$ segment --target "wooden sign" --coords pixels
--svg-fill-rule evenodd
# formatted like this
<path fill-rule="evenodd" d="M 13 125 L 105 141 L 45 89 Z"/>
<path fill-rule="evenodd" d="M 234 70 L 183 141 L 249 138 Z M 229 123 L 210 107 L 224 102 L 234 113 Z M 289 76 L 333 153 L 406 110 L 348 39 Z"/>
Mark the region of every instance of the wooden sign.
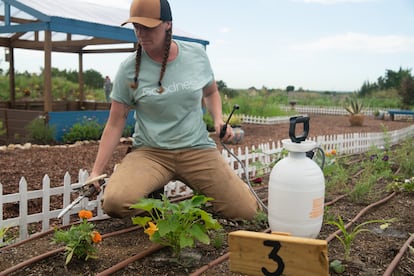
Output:
<path fill-rule="evenodd" d="M 327 247 L 327 242 L 323 240 L 296 237 L 283 235 L 253 232 L 240 230 L 229 234 L 230 266 L 230 271 L 242 273 L 250 275 L 263 275 L 267 276 L 274 275 L 308 275 L 315 275 L 319 276 L 324 275 L 329 275 L 329 265 Z"/>

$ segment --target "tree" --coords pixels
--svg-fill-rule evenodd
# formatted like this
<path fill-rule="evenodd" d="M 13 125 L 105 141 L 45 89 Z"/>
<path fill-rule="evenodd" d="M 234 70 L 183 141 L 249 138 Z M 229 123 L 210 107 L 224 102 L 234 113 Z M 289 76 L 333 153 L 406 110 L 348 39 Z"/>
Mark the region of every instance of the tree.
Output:
<path fill-rule="evenodd" d="M 219 81 L 216 81 L 217 86 L 220 93 L 224 95 L 228 95 L 226 96 L 232 98 L 234 97 L 238 94 L 236 90 L 227 87 L 227 86 L 225 82 L 221 80 L 217 80 Z"/>
<path fill-rule="evenodd" d="M 398 72 L 391 70 L 386 70 L 386 73 L 384 82 L 383 87 L 379 87 L 382 89 L 387 89 L 394 88 L 398 89 L 400 86 L 403 79 L 407 77 L 411 76 L 411 69 L 402 70 L 401 66 Z"/>
<path fill-rule="evenodd" d="M 374 91 L 378 89 L 378 85 L 374 82 L 375 83 L 370 83 L 369 81 L 365 81 L 359 91 L 360 95 L 362 96 L 366 96 L 370 94 Z"/>
<path fill-rule="evenodd" d="M 292 85 L 290 85 L 286 87 L 286 92 L 290 92 L 294 91 L 295 87 Z"/>
<path fill-rule="evenodd" d="M 217 86 L 219 91 L 223 91 L 227 89 L 227 86 L 225 82 L 221 80 L 217 80 L 219 81 L 216 81 Z"/>
<path fill-rule="evenodd" d="M 103 78 L 102 74 L 92 69 L 90 69 L 84 72 L 84 83 L 88 86 L 94 88 L 99 88 L 103 87 Z"/>
<path fill-rule="evenodd" d="M 402 97 L 403 108 L 407 108 L 412 105 L 414 105 L 414 78 L 411 76 L 407 76 L 402 80 L 400 88 L 398 90 L 399 95 Z"/>

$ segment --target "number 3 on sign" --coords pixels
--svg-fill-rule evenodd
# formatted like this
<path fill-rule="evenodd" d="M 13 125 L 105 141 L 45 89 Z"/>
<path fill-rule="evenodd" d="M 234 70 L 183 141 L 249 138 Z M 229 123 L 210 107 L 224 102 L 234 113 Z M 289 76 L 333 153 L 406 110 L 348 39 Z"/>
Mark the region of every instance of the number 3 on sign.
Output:
<path fill-rule="evenodd" d="M 281 257 L 277 254 L 281 246 L 280 242 L 278 241 L 265 240 L 263 243 L 266 246 L 274 247 L 273 248 L 269 254 L 269 259 L 271 259 L 275 261 L 278 265 L 277 270 L 274 272 L 269 272 L 266 268 L 262 267 L 262 271 L 265 276 L 275 276 L 282 275 L 282 274 L 284 270 L 284 263 Z"/>
<path fill-rule="evenodd" d="M 229 250 L 230 254 L 229 261 L 229 265 L 230 271 L 251 275 L 264 276 L 282 275 L 286 276 L 295 275 L 312 275 L 319 276 L 324 275 L 328 276 L 329 272 L 327 252 L 327 242 L 323 240 L 304 238 L 282 235 L 244 231 L 243 230 L 233 232 L 229 234 Z"/>

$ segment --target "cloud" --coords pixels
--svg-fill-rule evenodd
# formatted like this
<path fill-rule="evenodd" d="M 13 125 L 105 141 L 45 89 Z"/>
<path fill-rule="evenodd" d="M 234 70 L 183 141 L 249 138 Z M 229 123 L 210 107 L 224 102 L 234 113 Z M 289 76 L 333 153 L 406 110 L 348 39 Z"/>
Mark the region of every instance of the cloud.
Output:
<path fill-rule="evenodd" d="M 228 27 L 223 27 L 221 28 L 220 28 L 219 32 L 223 34 L 228 33 L 232 30 Z"/>
<path fill-rule="evenodd" d="M 130 4 L 131 4 L 132 0 L 118 0 L 116 1 L 112 0 L 83 0 L 84 2 L 88 2 L 105 6 L 116 7 L 122 7 L 129 8 Z"/>
<path fill-rule="evenodd" d="M 293 0 L 297 2 L 302 2 L 310 4 L 317 4 L 332 5 L 346 3 L 358 3 L 371 2 L 374 0 Z"/>
<path fill-rule="evenodd" d="M 349 32 L 344 34 L 321 38 L 313 42 L 293 46 L 293 49 L 299 51 L 345 51 L 354 52 L 356 51 L 360 52 L 381 53 L 391 53 L 414 52 L 414 37 L 391 35 L 378 36 L 366 34 Z"/>

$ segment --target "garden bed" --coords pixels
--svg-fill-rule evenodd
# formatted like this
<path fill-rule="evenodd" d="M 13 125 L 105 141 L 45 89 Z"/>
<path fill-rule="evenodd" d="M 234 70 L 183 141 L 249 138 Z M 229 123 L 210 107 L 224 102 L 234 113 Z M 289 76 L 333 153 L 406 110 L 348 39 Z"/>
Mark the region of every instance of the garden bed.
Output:
<path fill-rule="evenodd" d="M 371 231 L 362 233 L 356 237 L 351 250 L 351 259 L 344 263 L 347 267 L 343 275 L 382 275 L 410 234 L 414 232 L 414 211 L 414 195 L 410 193 L 396 193 L 384 202 L 372 208 L 358 220 L 354 224 L 371 220 L 397 218 L 386 230 L 380 228 L 380 224 L 366 225 Z M 6 193 L 15 193 L 18 189 L 18 182 L 21 176 L 25 176 L 31 189 L 38 189 L 44 174 L 48 174 L 52 184 L 61 182 L 66 171 L 75 176 L 80 168 L 90 171 L 98 146 L 97 142 L 77 147 L 18 150 L 9 150 L 0 154 L 0 161 L 2 168 L 0 180 Z M 63 254 L 59 253 L 43 260 L 32 266 L 18 270 L 14 275 L 72 275 L 77 274 L 94 275 L 152 246 L 141 228 L 116 236 L 105 238 L 99 246 L 99 259 L 86 262 L 75 260 L 65 268 Z M 192 261 L 187 267 L 167 261 L 168 249 L 163 249 L 140 261 L 131 263 L 125 268 L 113 275 L 187 275 L 228 252 L 226 234 L 224 238 L 216 237 L 210 246 L 200 245 L 191 251 Z M 385 129 L 392 130 L 403 128 L 411 124 L 410 122 L 384 121 L 367 118 L 362 128 L 350 128 L 346 116 L 312 116 L 310 122 L 310 136 L 325 135 L 338 133 L 371 132 L 381 132 Z M 334 219 L 338 214 L 347 222 L 351 221 L 359 212 L 371 203 L 390 196 L 392 192 L 385 189 L 388 183 L 378 179 L 375 188 L 378 192 L 368 201 L 356 203 L 354 199 L 346 196 L 333 203 L 327 209 L 326 218 Z M 50 235 L 0 253 L 0 271 L 29 258 L 53 249 L 58 249 L 59 245 L 50 245 Z M 245 137 L 243 144 L 234 146 L 251 147 L 251 146 L 287 138 L 288 134 L 288 124 L 270 126 L 244 125 Z M 250 222 L 229 220 L 217 217 L 227 233 L 241 229 L 256 231 L 265 231 L 268 223 L 261 221 Z M 132 226 L 130 219 L 111 219 L 96 223 L 96 228 L 104 234 Z M 344 248 L 335 237 L 328 244 L 328 260 L 344 260 Z M 396 275 L 413 275 L 413 253 L 406 252 L 396 271 Z M 202 275 L 240 275 L 229 271 L 228 259 L 210 269 Z M 107 169 L 109 174 L 114 164 L 120 161 L 125 154 L 128 144 L 120 144 Z M 336 199 L 344 194 L 343 189 L 327 189 L 326 202 Z M 325 239 L 337 230 L 334 226 L 324 224 L 318 239 Z M 3 211 L 6 217 L 8 212 L 18 212 L 18 206 L 10 206 Z M 350 158 L 348 162 L 361 162 L 366 156 L 362 155 Z M 351 178 L 356 183 L 361 172 L 354 171 Z M 259 193 L 261 197 L 266 198 L 266 188 Z M 394 174 L 398 169 L 398 164 L 395 165 Z M 34 204 L 31 208 L 42 208 Z"/>

